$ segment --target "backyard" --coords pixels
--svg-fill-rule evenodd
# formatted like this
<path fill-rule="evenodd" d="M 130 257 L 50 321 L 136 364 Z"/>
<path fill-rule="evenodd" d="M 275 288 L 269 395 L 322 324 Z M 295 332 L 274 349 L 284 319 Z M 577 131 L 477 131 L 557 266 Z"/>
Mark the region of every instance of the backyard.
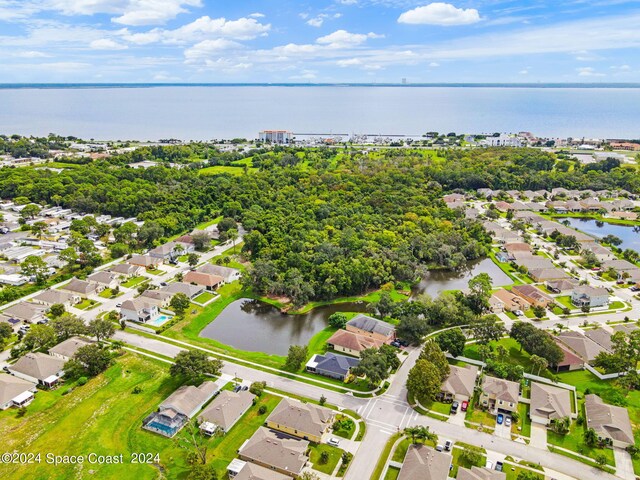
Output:
<path fill-rule="evenodd" d="M 149 280 L 147 277 L 143 276 L 136 276 L 138 277 L 133 277 L 121 284 L 123 286 L 121 287 L 129 288 L 133 288 L 143 283 L 144 282 Z"/>

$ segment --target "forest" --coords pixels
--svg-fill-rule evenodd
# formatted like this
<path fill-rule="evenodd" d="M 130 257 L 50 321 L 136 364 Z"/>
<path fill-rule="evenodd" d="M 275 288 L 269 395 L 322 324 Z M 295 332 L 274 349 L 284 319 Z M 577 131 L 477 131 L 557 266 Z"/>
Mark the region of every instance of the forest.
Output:
<path fill-rule="evenodd" d="M 461 269 L 469 261 L 486 255 L 491 240 L 479 222 L 465 219 L 462 213 L 446 208 L 440 197 L 453 190 L 487 187 L 497 189 L 583 188 L 600 189 L 619 187 L 637 193 L 640 189 L 635 165 L 591 164 L 587 168 L 536 149 L 419 150 L 390 149 L 372 152 L 346 148 L 281 148 L 253 151 L 253 155 L 214 153 L 206 144 L 145 148 L 138 157 L 135 152 L 68 168 L 58 172 L 40 168 L 4 168 L 0 177 L 0 198 L 9 199 L 20 197 L 39 204 L 53 204 L 88 213 L 143 219 L 157 244 L 170 236 L 189 231 L 199 223 L 221 215 L 242 223 L 246 231 L 243 250 L 252 264 L 244 283 L 259 293 L 288 296 L 296 304 L 365 292 L 391 282 L 414 282 L 425 268 Z M 236 174 L 199 175 L 199 168 L 216 164 L 231 164 L 239 157 L 250 160 L 255 171 Z M 201 159 L 186 168 L 153 167 L 133 170 L 125 165 L 135 160 L 179 161 L 195 157 Z"/>

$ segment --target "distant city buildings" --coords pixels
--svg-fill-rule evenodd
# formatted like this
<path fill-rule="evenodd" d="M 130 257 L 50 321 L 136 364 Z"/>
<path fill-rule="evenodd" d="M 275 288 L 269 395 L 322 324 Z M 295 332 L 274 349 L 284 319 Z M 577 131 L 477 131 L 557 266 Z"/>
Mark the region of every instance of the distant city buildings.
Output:
<path fill-rule="evenodd" d="M 289 131 L 283 130 L 266 130 L 259 132 L 259 140 L 263 142 L 275 143 L 280 144 L 287 144 L 292 143 L 293 137 L 293 133 Z"/>

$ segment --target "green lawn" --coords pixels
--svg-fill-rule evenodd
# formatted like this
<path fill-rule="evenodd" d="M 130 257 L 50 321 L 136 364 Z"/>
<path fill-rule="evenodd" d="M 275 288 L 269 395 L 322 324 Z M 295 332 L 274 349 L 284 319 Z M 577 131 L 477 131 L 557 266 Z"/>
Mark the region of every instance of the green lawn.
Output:
<path fill-rule="evenodd" d="M 80 310 L 90 310 L 100 305 L 100 303 L 96 301 L 89 299 L 84 299 L 83 301 L 78 304 L 74 305 L 76 306 L 74 307 Z"/>
<path fill-rule="evenodd" d="M 143 276 L 136 276 L 138 277 L 133 277 L 129 279 L 125 282 L 121 284 L 123 287 L 128 288 L 132 288 L 137 286 L 149 280 L 147 277 Z"/>
<path fill-rule="evenodd" d="M 124 292 L 117 292 L 117 294 L 114 294 L 114 291 L 111 289 L 106 289 L 101 292 L 100 292 L 99 296 L 106 299 L 116 298 L 124 294 L 122 293 Z"/>
<path fill-rule="evenodd" d="M 223 216 L 219 216 L 215 218 L 201 223 L 196 226 L 195 229 L 202 230 L 203 230 L 208 227 L 219 223 L 223 218 Z"/>
<path fill-rule="evenodd" d="M 478 449 L 479 447 L 468 445 L 457 441 L 451 453 L 453 457 L 452 463 L 454 468 L 451 471 L 451 476 L 454 477 L 457 475 L 458 469 L 459 467 L 470 468 L 474 466 L 479 466 L 483 467 L 486 463 L 486 455 L 482 455 L 481 460 L 477 464 L 473 464 L 460 458 L 463 449 L 471 448 L 472 449 Z M 480 449 L 484 453 L 486 454 L 486 451 L 484 449 Z"/>
<path fill-rule="evenodd" d="M 215 166 L 203 168 L 198 171 L 198 175 L 217 175 L 221 174 L 240 175 L 244 174 L 244 166 L 223 166 L 219 165 Z M 258 171 L 258 169 L 253 167 L 248 167 L 248 172 L 253 173 Z"/>
<path fill-rule="evenodd" d="M 162 467 L 169 478 L 178 478 L 187 472 L 183 451 L 178 449 L 171 440 L 141 429 L 141 422 L 157 405 L 180 385 L 181 379 L 170 376 L 166 365 L 128 352 L 103 374 L 91 380 L 68 395 L 62 395 L 69 387 L 63 386 L 52 392 L 39 391 L 23 418 L 17 418 L 15 408 L 0 412 L 0 435 L 5 451 L 36 452 L 50 452 L 57 455 L 70 454 L 80 455 L 94 452 L 101 455 L 125 454 L 125 465 L 51 465 L 44 462 L 38 465 L 0 465 L 0 478 L 56 479 L 87 477 L 119 480 L 123 478 L 150 479 L 157 478 L 157 469 L 151 465 L 130 463 L 127 454 L 131 452 L 150 452 L 159 454 Z M 134 387 L 141 387 L 141 394 L 132 394 Z"/>
<path fill-rule="evenodd" d="M 329 338 L 337 331 L 337 328 L 332 327 L 328 327 L 315 334 L 310 340 L 308 346 L 308 359 L 315 354 L 322 354 L 327 351 L 327 347 L 326 343 Z M 341 351 L 337 353 L 343 354 Z"/>
<path fill-rule="evenodd" d="M 385 475 L 384 480 L 395 480 L 397 479 L 399 475 L 400 469 L 396 468 L 397 467 L 390 466 L 387 471 Z"/>
<path fill-rule="evenodd" d="M 157 268 L 147 268 L 146 271 L 148 273 L 156 276 L 161 275 L 165 273 L 164 271 Z"/>
<path fill-rule="evenodd" d="M 521 435 L 525 437 L 531 437 L 531 421 L 529 417 L 529 413 L 530 407 L 528 404 L 520 403 L 519 402 L 518 407 L 519 418 L 518 423 L 512 422 L 512 434 Z M 522 430 L 517 430 L 519 426 Z"/>
<path fill-rule="evenodd" d="M 608 308 L 611 310 L 615 310 L 625 308 L 625 306 L 626 306 L 624 302 L 617 300 L 611 303 L 610 303 Z"/>
<path fill-rule="evenodd" d="M 372 472 L 371 480 L 379 480 L 391 453 L 392 448 L 395 443 L 402 435 L 401 433 L 397 433 L 392 435 L 385 445 L 383 450 L 378 458 L 373 474 Z"/>
<path fill-rule="evenodd" d="M 342 438 L 351 439 L 355 431 L 355 423 L 349 418 L 339 413 L 336 417 L 336 421 L 340 421 L 340 428 L 334 428 L 332 431 L 333 435 L 338 436 Z"/>
<path fill-rule="evenodd" d="M 215 298 L 215 294 L 214 294 L 210 292 L 204 292 L 194 298 L 194 301 L 198 303 L 204 304 Z"/>
<path fill-rule="evenodd" d="M 310 461 L 313 465 L 312 468 L 322 473 L 328 474 L 330 475 L 335 469 L 344 451 L 340 449 L 327 444 L 310 444 Z M 326 463 L 321 463 L 321 456 L 322 452 L 328 452 L 329 457 Z"/>
<path fill-rule="evenodd" d="M 555 297 L 555 302 L 559 304 L 563 307 L 569 308 L 570 310 L 574 310 L 577 308 L 571 301 L 571 297 L 567 295 L 563 296 L 561 296 Z"/>

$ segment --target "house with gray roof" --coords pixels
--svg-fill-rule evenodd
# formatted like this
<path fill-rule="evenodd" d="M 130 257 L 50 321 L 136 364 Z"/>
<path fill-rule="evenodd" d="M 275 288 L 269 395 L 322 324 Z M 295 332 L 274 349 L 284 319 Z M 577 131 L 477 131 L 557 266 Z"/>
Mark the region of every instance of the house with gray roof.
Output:
<path fill-rule="evenodd" d="M 70 292 L 66 292 L 54 289 L 48 289 L 43 291 L 31 299 L 35 303 L 45 305 L 49 307 L 55 304 L 61 304 L 66 307 L 70 307 L 81 302 L 82 300 L 81 296 Z"/>
<path fill-rule="evenodd" d="M 157 290 L 145 290 L 138 298 L 142 299 L 147 302 L 155 305 L 159 308 L 164 308 L 168 307 L 173 296 L 173 294 L 169 292 Z"/>
<path fill-rule="evenodd" d="M 197 271 L 200 272 L 218 276 L 223 278 L 224 283 L 230 283 L 236 280 L 239 280 L 241 276 L 240 270 L 224 266 L 216 265 L 207 263 L 197 268 Z"/>
<path fill-rule="evenodd" d="M 552 420 L 557 420 L 567 417 L 572 418 L 571 399 L 569 390 L 549 385 L 544 383 L 532 382 L 531 387 L 530 410 L 529 414 L 531 421 L 545 425 L 549 425 Z"/>
<path fill-rule="evenodd" d="M 600 397 L 594 394 L 585 395 L 585 403 L 584 403 L 587 428 L 593 428 L 596 432 L 601 440 L 611 443 L 615 447 L 625 448 L 635 444 L 634 434 L 630 420 L 628 410 L 625 408 L 604 403 Z"/>
<path fill-rule="evenodd" d="M 448 477 L 453 458 L 450 454 L 443 452 L 439 452 L 432 448 L 425 445 L 414 445 L 409 446 L 406 453 L 398 476 L 398 480 L 446 480 Z"/>
<path fill-rule="evenodd" d="M 306 453 L 309 447 L 309 442 L 305 440 L 263 427 L 259 427 L 257 431 L 240 447 L 238 454 L 241 459 L 296 478 L 300 476 L 309 459 Z"/>
<path fill-rule="evenodd" d="M 581 285 L 574 289 L 571 294 L 571 302 L 578 307 L 591 307 L 589 308 L 608 306 L 609 302 L 609 294 L 606 288 L 602 287 L 595 287 L 587 285 Z"/>
<path fill-rule="evenodd" d="M 611 339 L 612 335 L 609 331 L 602 328 L 597 328 L 593 329 L 589 329 L 584 331 L 584 335 L 588 338 L 596 343 L 608 351 L 612 351 L 613 347 L 612 341 Z"/>
<path fill-rule="evenodd" d="M 227 474 L 230 479 L 237 480 L 291 480 L 292 476 L 281 473 L 275 471 L 256 464 L 238 459 L 234 459 L 227 468 Z"/>
<path fill-rule="evenodd" d="M 45 314 L 47 310 L 47 307 L 43 305 L 29 302 L 22 301 L 9 307 L 2 311 L 2 314 L 9 318 L 15 319 L 27 323 L 37 323 L 45 319 Z"/>
<path fill-rule="evenodd" d="M 283 398 L 267 419 L 265 423 L 267 427 L 317 443 L 321 443 L 322 435 L 328 431 L 333 423 L 335 416 L 334 411 L 325 407 L 315 405 L 288 398 Z"/>
<path fill-rule="evenodd" d="M 74 336 L 69 338 L 49 349 L 49 355 L 59 358 L 65 361 L 65 362 L 73 358 L 77 351 L 82 347 L 90 345 L 94 343 L 92 340 L 78 336 Z"/>
<path fill-rule="evenodd" d="M 444 395 L 444 399 L 454 399 L 462 401 L 467 401 L 473 396 L 479 369 L 474 365 L 468 365 L 462 367 L 451 365 L 450 368 L 450 373 L 441 386 L 441 391 Z"/>
<path fill-rule="evenodd" d="M 581 333 L 573 330 L 568 330 L 560 333 L 556 336 L 558 340 L 581 358 L 586 363 L 592 363 L 600 352 L 606 351 L 606 349 Z"/>
<path fill-rule="evenodd" d="M 163 263 L 163 258 L 153 257 L 149 255 L 132 255 L 127 261 L 127 263 L 135 266 L 139 266 L 148 269 L 156 268 Z"/>
<path fill-rule="evenodd" d="M 148 255 L 152 257 L 161 259 L 164 261 L 169 261 L 173 260 L 173 259 L 176 254 L 176 242 L 168 242 L 153 249 L 148 252 Z"/>
<path fill-rule="evenodd" d="M 348 376 L 351 369 L 360 363 L 360 359 L 328 352 L 324 354 L 316 354 L 306 363 L 306 370 L 309 372 L 318 374 L 343 381 Z"/>
<path fill-rule="evenodd" d="M 174 295 L 178 293 L 182 293 L 186 295 L 189 299 L 193 299 L 205 291 L 205 287 L 201 285 L 195 285 L 187 283 L 181 282 L 173 282 L 161 288 L 160 291 L 168 292 Z"/>
<path fill-rule="evenodd" d="M 159 310 L 157 304 L 149 301 L 143 297 L 138 297 L 122 302 L 120 309 L 120 315 L 126 320 L 143 323 L 146 322 L 151 321 L 159 315 Z"/>
<path fill-rule="evenodd" d="M 355 317 L 346 323 L 346 330 L 383 341 L 383 342 L 387 343 L 391 341 L 395 338 L 395 329 L 392 325 L 388 323 L 363 314 L 359 314 Z"/>
<path fill-rule="evenodd" d="M 95 283 L 91 283 L 86 281 L 75 278 L 74 277 L 71 281 L 59 288 L 62 290 L 76 294 L 77 294 L 83 297 L 86 297 L 104 290 L 104 287 Z"/>
<path fill-rule="evenodd" d="M 500 471 L 494 470 L 484 467 L 473 466 L 469 469 L 460 466 L 457 474 L 456 480 L 506 480 L 506 473 Z"/>
<path fill-rule="evenodd" d="M 87 276 L 87 282 L 96 284 L 100 288 L 105 289 L 107 288 L 112 289 L 116 288 L 119 284 L 118 279 L 118 275 L 114 273 L 106 271 L 99 271 Z"/>
<path fill-rule="evenodd" d="M 21 357 L 16 363 L 8 367 L 9 373 L 29 382 L 40 385 L 47 388 L 51 388 L 57 384 L 64 374 L 63 370 L 65 361 L 59 358 L 48 355 L 38 352 L 30 352 Z"/>
<path fill-rule="evenodd" d="M 237 392 L 229 391 L 224 390 L 198 415 L 201 431 L 208 435 L 212 435 L 218 431 L 224 433 L 228 432 L 252 405 L 256 396 L 249 391 L 241 390 Z"/>
<path fill-rule="evenodd" d="M 480 404 L 487 407 L 492 414 L 496 414 L 501 411 L 510 413 L 517 410 L 519 398 L 519 393 L 520 385 L 512 381 L 489 376 L 485 376 L 481 387 L 481 391 L 479 399 Z"/>
<path fill-rule="evenodd" d="M 109 269 L 109 271 L 121 277 L 130 278 L 142 275 L 146 271 L 142 266 L 125 263 L 123 263 L 114 266 Z"/>
<path fill-rule="evenodd" d="M 15 376 L 4 374 L 0 374 L 0 410 L 5 410 L 11 407 L 21 407 L 26 406 L 32 401 L 37 390 L 35 384 Z"/>

